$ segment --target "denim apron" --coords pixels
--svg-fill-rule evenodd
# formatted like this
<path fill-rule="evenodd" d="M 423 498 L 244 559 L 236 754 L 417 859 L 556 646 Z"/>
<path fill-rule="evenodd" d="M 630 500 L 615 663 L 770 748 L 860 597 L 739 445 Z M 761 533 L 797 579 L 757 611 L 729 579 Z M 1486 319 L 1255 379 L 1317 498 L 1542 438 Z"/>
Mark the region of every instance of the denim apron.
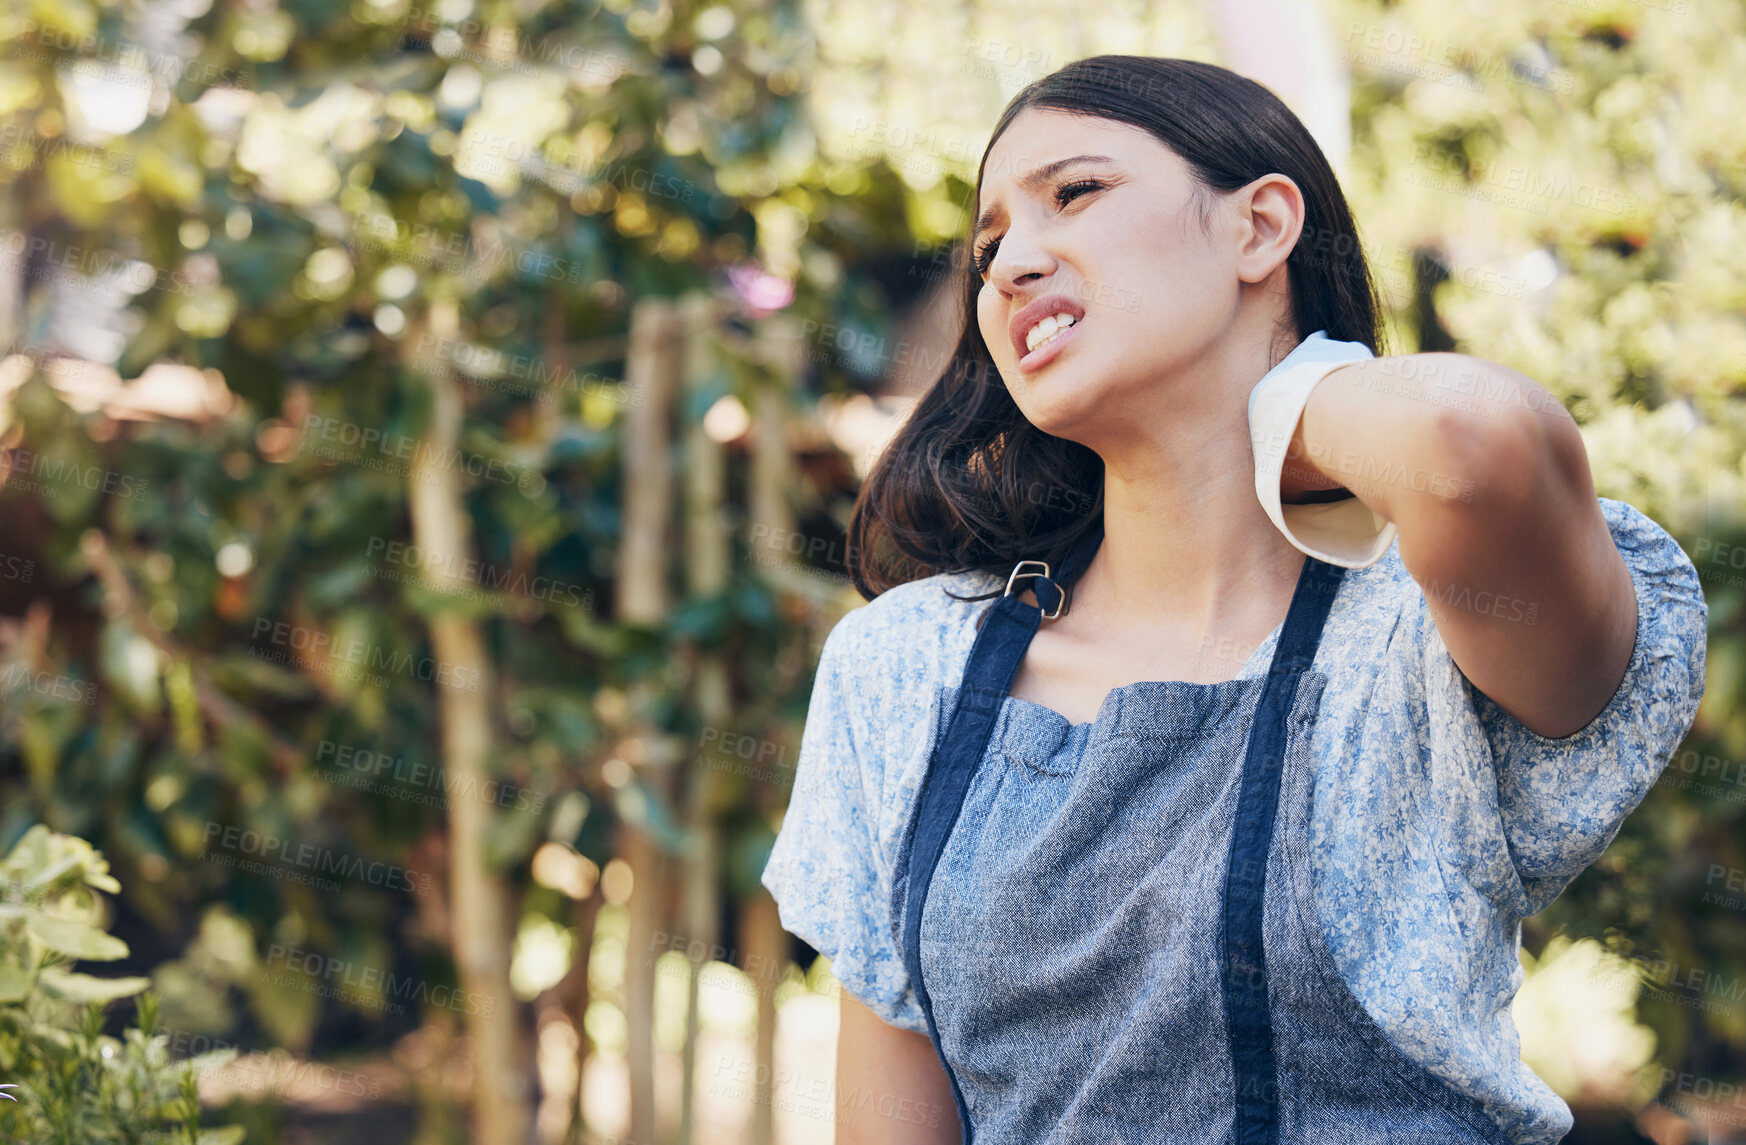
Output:
<path fill-rule="evenodd" d="M 1406 1143 L 1432 1145 L 1509 1142 L 1483 1108 L 1397 1050 L 1344 983 L 1323 938 L 1313 899 L 1308 845 L 1311 786 L 1310 735 L 1325 677 L 1311 666 L 1344 569 L 1307 556 L 1267 675 L 1212 684 L 1148 680 L 1114 689 L 1094 723 L 1075 725 L 1041 705 L 1009 698 L 1011 682 L 1040 621 L 1059 615 L 1069 585 L 1103 539 L 1098 525 L 1075 548 L 1052 579 L 1044 561 L 1020 561 L 1001 596 L 983 616 L 959 687 L 947 690 L 930 762 L 898 859 L 904 962 L 951 1085 L 966 1145 L 1040 1143 Z M 1025 576 L 1041 607 L 1025 604 L 1013 585 Z"/>

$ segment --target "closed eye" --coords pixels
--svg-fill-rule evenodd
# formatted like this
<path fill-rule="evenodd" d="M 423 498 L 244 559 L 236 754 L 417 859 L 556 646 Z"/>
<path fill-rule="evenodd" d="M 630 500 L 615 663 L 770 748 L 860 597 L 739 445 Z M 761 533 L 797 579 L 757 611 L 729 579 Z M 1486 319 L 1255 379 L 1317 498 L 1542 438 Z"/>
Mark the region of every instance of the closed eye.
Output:
<path fill-rule="evenodd" d="M 1079 196 L 1093 190 L 1105 189 L 1110 185 L 1103 181 L 1087 178 L 1064 183 L 1057 187 L 1054 198 L 1059 208 L 1063 209 Z M 1000 240 L 996 237 L 985 241 L 977 247 L 972 263 L 975 273 L 980 277 L 987 274 Z"/>

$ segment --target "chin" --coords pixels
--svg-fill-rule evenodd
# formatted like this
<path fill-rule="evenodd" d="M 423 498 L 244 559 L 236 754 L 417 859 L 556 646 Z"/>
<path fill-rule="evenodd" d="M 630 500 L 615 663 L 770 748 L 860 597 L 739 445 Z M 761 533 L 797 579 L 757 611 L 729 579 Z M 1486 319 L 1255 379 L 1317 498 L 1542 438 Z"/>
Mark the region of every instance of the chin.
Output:
<path fill-rule="evenodd" d="M 1008 390 L 1023 414 L 1036 427 L 1055 436 L 1072 438 L 1071 429 L 1084 425 L 1104 409 L 1113 409 L 1107 390 L 1093 370 L 1064 368 L 1066 363 L 1052 364 L 1038 374 L 1018 376 L 1016 382 L 1009 382 Z"/>

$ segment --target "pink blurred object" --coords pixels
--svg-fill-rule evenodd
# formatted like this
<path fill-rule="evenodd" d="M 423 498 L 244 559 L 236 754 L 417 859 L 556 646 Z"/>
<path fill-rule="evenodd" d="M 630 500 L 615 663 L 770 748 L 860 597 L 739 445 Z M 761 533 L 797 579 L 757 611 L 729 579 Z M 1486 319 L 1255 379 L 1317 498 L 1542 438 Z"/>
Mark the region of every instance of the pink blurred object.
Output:
<path fill-rule="evenodd" d="M 1350 73 L 1322 4 L 1291 0 L 1201 0 L 1221 42 L 1226 67 L 1270 87 L 1304 122 L 1338 175 L 1343 173 L 1350 151 Z"/>
<path fill-rule="evenodd" d="M 728 271 L 729 280 L 737 296 L 755 316 L 761 317 L 785 308 L 793 301 L 794 287 L 790 280 L 768 273 L 756 264 L 747 262 L 730 267 Z"/>

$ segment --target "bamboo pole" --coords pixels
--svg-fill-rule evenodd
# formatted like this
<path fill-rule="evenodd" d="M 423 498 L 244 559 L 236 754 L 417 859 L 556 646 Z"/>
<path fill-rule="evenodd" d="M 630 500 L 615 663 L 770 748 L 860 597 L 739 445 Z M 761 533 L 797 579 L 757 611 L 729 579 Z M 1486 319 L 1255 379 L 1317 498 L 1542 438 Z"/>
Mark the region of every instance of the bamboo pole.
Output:
<path fill-rule="evenodd" d="M 789 431 L 789 395 L 799 383 L 806 359 L 797 318 L 779 313 L 764 321 L 758 331 L 754 355 L 767 374 L 755 397 L 755 436 L 749 497 L 754 534 L 772 541 L 770 555 L 778 560 L 797 525 L 791 498 L 797 477 Z M 773 899 L 759 887 L 741 907 L 741 968 L 752 977 L 757 989 L 756 1078 L 765 1079 L 753 1110 L 750 1145 L 775 1145 L 774 1112 L 768 1085 L 775 1075 L 774 1056 L 777 1017 L 773 992 L 787 945 Z"/>
<path fill-rule="evenodd" d="M 776 1018 L 774 994 L 779 975 L 787 960 L 787 943 L 774 899 L 759 887 L 740 907 L 741 967 L 754 981 L 758 1000 L 755 1050 L 757 1066 L 754 1077 L 760 1079 L 758 1099 L 755 1104 L 749 1145 L 775 1145 L 774 1111 L 768 1090 L 774 1077 Z"/>
<path fill-rule="evenodd" d="M 589 973 L 601 895 L 597 885 L 587 898 L 574 903 L 571 914 L 576 938 L 570 968 L 557 990 L 557 1003 L 574 1030 L 578 1042 L 574 1062 L 577 1090 L 570 1108 L 565 1138 L 566 1145 L 580 1145 L 588 1130 L 584 1083 L 591 1048 L 585 1022 L 591 995 Z M 542 333 L 542 347 L 546 377 L 560 380 L 568 378 L 577 354 L 566 337 L 564 290 L 551 290 L 545 296 Z M 540 394 L 532 404 L 533 434 L 542 446 L 549 447 L 564 419 L 580 416 L 573 399 L 547 400 L 554 395 Z M 561 225 L 561 238 L 567 243 L 574 226 L 574 218 L 566 214 Z"/>
<path fill-rule="evenodd" d="M 21 255 L 13 266 L 0 261 L 0 358 L 27 349 L 22 345 L 25 326 L 25 308 L 27 289 L 27 259 Z M 27 174 L 18 179 L 10 194 L 0 195 L 0 234 L 20 234 L 29 215 L 24 206 L 35 181 Z M 9 427 L 0 423 L 0 432 Z"/>
<path fill-rule="evenodd" d="M 684 428 L 686 481 L 685 518 L 687 592 L 694 599 L 706 598 L 725 590 L 729 568 L 729 540 L 722 517 L 726 494 L 726 456 L 724 446 L 709 436 L 699 415 Z M 716 820 L 716 770 L 693 767 L 688 787 L 685 909 L 687 948 L 698 942 L 706 952 L 718 947 L 720 840 Z M 681 305 L 685 327 L 685 379 L 688 392 L 695 395 L 708 384 L 717 363 L 714 338 L 718 304 L 701 291 L 687 296 Z M 718 651 L 696 657 L 693 698 L 702 726 L 721 729 L 730 718 L 729 668 Z M 687 993 L 687 1020 L 682 1065 L 680 1145 L 690 1145 L 695 1126 L 696 1045 L 699 1027 L 700 964 L 691 965 Z"/>
<path fill-rule="evenodd" d="M 665 566 L 673 474 L 669 456 L 671 415 L 681 369 L 681 320 L 672 305 L 661 298 L 639 300 L 633 312 L 630 344 L 627 354 L 627 389 L 639 398 L 626 411 L 623 463 L 624 495 L 624 530 L 618 556 L 617 585 L 618 618 L 622 623 L 654 627 L 665 622 L 670 606 Z"/>
<path fill-rule="evenodd" d="M 777 314 L 762 322 L 752 352 L 769 375 L 754 397 L 754 439 L 749 500 L 755 542 L 761 536 L 766 542 L 767 559 L 780 560 L 786 552 L 786 542 L 796 528 L 796 517 L 789 498 L 797 478 L 789 432 L 789 392 L 797 385 L 805 361 L 798 320 L 787 314 Z"/>
<path fill-rule="evenodd" d="M 620 623 L 649 627 L 664 624 L 670 608 L 666 574 L 669 517 L 673 482 L 670 455 L 670 419 L 682 369 L 680 316 L 668 301 L 650 297 L 636 303 L 632 317 L 626 382 L 638 399 L 627 411 L 623 448 L 624 530 L 618 556 L 616 606 Z M 623 990 L 628 1031 L 629 1140 L 641 1143 L 656 1141 L 654 1015 L 655 935 L 664 929 L 668 878 L 666 857 L 647 830 L 626 822 L 620 832 L 619 851 L 633 873 Z M 642 751 L 640 761 L 651 765 L 650 786 L 663 793 L 668 789 L 662 751 Z M 644 725 L 628 738 L 647 746 L 653 742 L 654 730 Z"/>
<path fill-rule="evenodd" d="M 558 987 L 558 1003 L 563 1009 L 577 1036 L 575 1063 L 577 1089 L 564 1139 L 565 1145 L 581 1145 L 587 1134 L 585 1083 L 587 1062 L 591 1052 L 590 1040 L 586 1027 L 586 1014 L 592 998 L 589 976 L 590 953 L 593 948 L 602 896 L 597 885 L 588 897 L 574 903 L 573 922 L 577 935 L 571 969 Z"/>
<path fill-rule="evenodd" d="M 491 805 L 476 799 L 451 799 L 448 814 L 453 931 L 451 938 L 460 982 L 466 996 L 490 1001 L 466 1017 L 474 1074 L 473 1141 L 478 1145 L 527 1145 L 532 1121 L 530 1110 L 533 1087 L 509 981 L 511 930 L 509 886 L 487 868 L 486 851 Z M 421 574 L 434 591 L 465 589 L 451 570 L 466 567 L 471 557 L 471 532 L 458 470 L 440 460 L 454 455 L 461 432 L 462 400 L 452 373 L 438 366 L 422 370 L 433 397 L 430 424 L 410 467 L 409 502 L 414 543 L 426 552 L 448 554 L 449 560 L 424 564 Z M 434 655 L 446 668 L 437 685 L 444 768 L 462 790 L 482 789 L 489 780 L 494 674 L 479 623 L 446 609 L 427 618 Z M 430 308 L 430 331 L 445 341 L 455 335 L 459 318 L 453 302 L 440 302 Z"/>

